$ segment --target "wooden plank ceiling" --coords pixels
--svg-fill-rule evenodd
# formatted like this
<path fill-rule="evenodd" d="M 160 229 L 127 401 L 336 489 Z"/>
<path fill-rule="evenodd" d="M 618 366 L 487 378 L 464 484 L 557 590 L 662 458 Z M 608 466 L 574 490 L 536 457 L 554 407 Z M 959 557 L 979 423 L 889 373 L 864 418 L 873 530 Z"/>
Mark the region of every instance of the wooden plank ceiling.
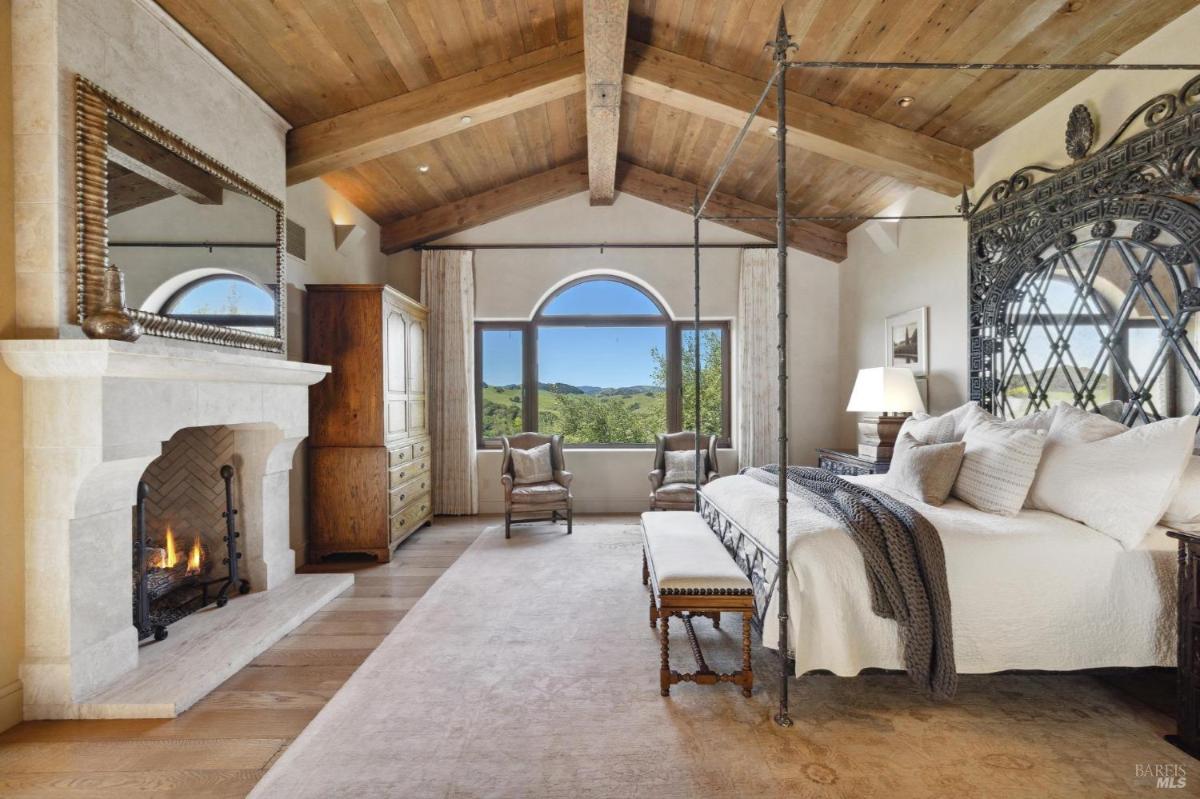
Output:
<path fill-rule="evenodd" d="M 1195 5 L 1196 0 L 557 0 L 159 0 L 159 4 L 296 127 L 289 136 L 289 182 L 320 176 L 385 227 L 385 250 L 392 251 L 590 187 L 594 202 L 605 203 L 613 188 L 680 208 L 695 188 L 707 186 L 770 70 L 769 41 L 782 5 L 801 57 L 826 60 L 1108 62 Z M 793 72 L 789 81 L 789 203 L 793 214 L 869 214 L 885 208 L 914 185 L 954 196 L 960 184 L 973 183 L 970 152 L 1087 76 L 1072 72 L 1011 73 L 823 71 Z M 720 190 L 725 209 L 772 209 L 774 204 L 774 147 L 770 105 L 744 142 Z M 835 260 L 844 258 L 846 222 L 796 227 L 791 244 Z M 614 47 L 614 15 L 629 6 L 625 57 Z M 763 225 L 742 224 L 740 229 L 762 236 Z M 621 86 L 612 86 L 617 66 L 625 73 Z"/>

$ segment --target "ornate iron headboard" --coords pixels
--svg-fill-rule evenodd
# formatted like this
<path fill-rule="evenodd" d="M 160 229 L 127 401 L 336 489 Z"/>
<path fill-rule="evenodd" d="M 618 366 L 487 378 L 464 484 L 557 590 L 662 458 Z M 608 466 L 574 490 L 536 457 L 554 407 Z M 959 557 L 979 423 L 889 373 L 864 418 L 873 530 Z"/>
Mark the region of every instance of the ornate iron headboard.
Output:
<path fill-rule="evenodd" d="M 1085 105 L 1071 111 L 1066 137 L 1067 151 L 1075 163 L 1060 169 L 1031 165 L 990 186 L 969 213 L 970 307 L 970 397 L 1001 416 L 1019 416 L 1064 399 L 1093 411 L 1109 404 L 1125 422 L 1200 413 L 1200 290 L 1197 275 L 1200 245 L 1200 75 L 1175 94 L 1157 95 L 1134 112 L 1102 147 L 1091 153 L 1096 127 Z M 1130 133 L 1140 116 L 1145 129 Z"/>

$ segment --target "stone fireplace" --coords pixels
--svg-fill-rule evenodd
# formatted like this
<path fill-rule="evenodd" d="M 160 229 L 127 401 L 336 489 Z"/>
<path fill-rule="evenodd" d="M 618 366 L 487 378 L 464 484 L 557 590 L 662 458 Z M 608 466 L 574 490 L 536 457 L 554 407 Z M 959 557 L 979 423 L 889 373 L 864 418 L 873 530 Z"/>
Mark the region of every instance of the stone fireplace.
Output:
<path fill-rule="evenodd" d="M 26 645 L 21 671 L 26 719 L 65 718 L 170 717 L 184 710 L 353 583 L 349 575 L 295 575 L 295 556 L 289 544 L 289 479 L 293 455 L 308 429 L 308 386 L 324 378 L 329 368 L 259 355 L 189 349 L 147 339 L 134 344 L 109 341 L 34 340 L 0 342 L 0 359 L 22 379 L 24 409 L 26 596 Z M 166 640 L 140 642 L 131 617 L 131 522 L 139 481 L 180 459 L 181 442 L 196 443 L 201 435 L 233 465 L 242 571 L 252 592 L 232 599 L 226 608 L 207 607 L 173 624 Z"/>

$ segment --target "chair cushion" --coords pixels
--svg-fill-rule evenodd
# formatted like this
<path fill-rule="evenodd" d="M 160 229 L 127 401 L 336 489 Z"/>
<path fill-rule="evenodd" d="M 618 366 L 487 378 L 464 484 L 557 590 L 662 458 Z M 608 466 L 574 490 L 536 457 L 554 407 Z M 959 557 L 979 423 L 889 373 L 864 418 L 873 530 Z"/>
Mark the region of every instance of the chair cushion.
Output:
<path fill-rule="evenodd" d="M 694 495 L 694 485 L 690 483 L 675 483 L 664 485 L 655 491 L 655 496 L 661 499 L 673 501 L 690 501 Z"/>
<path fill-rule="evenodd" d="M 642 513 L 642 531 L 648 558 L 652 563 L 657 585 L 660 591 L 667 590 L 683 593 L 693 592 L 720 591 L 727 593 L 751 593 L 751 583 L 738 567 L 718 537 L 709 528 L 698 513 L 687 511 Z"/>
<path fill-rule="evenodd" d="M 514 486 L 511 493 L 512 499 L 515 502 L 530 504 L 543 504 L 567 501 L 568 495 L 568 489 L 553 480 L 543 482 Z"/>
<path fill-rule="evenodd" d="M 527 450 L 514 448 L 510 450 L 514 475 L 514 483 L 519 485 L 540 483 L 551 480 L 553 473 L 550 442 Z"/>

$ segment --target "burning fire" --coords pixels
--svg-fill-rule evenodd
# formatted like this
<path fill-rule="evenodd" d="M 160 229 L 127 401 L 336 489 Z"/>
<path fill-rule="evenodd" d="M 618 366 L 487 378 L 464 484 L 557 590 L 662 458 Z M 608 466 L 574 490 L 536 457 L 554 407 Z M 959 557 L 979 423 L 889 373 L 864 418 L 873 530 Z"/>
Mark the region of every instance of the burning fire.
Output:
<path fill-rule="evenodd" d="M 166 532 L 166 553 L 163 568 L 173 568 L 178 562 L 178 556 L 176 548 L 175 539 L 172 531 L 169 526 Z"/>
<path fill-rule="evenodd" d="M 173 532 L 168 526 L 165 537 L 165 552 L 159 564 L 159 568 L 168 569 L 174 568 L 182 561 Z M 186 568 L 187 573 L 200 573 L 202 564 L 202 550 L 200 536 L 195 537 L 187 555 Z"/>
<path fill-rule="evenodd" d="M 201 547 L 200 538 L 197 536 L 194 540 L 188 556 L 187 569 L 188 573 L 199 573 L 201 566 Z"/>

